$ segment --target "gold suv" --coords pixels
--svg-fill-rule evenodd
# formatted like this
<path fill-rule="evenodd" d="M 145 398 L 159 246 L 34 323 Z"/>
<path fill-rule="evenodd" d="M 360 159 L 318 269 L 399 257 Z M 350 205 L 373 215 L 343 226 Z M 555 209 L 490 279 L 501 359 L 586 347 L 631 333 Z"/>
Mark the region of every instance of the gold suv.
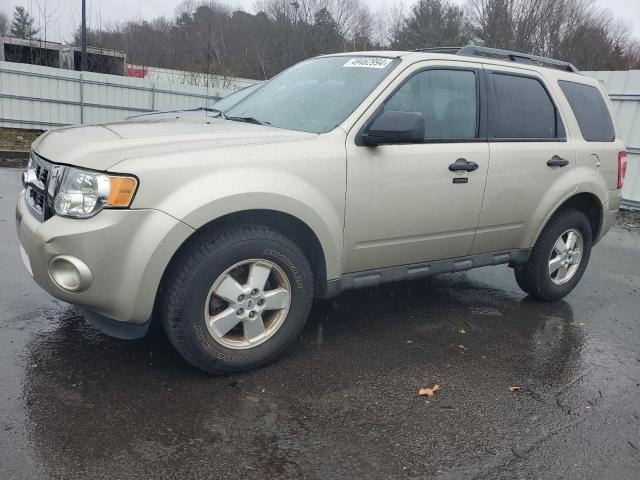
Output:
<path fill-rule="evenodd" d="M 600 84 L 579 74 L 571 64 L 545 58 L 470 46 L 453 54 L 430 51 L 349 53 L 317 57 L 296 65 L 263 84 L 217 118 L 136 118 L 127 122 L 52 130 L 35 141 L 17 207 L 17 224 L 23 261 L 37 283 L 53 296 L 83 308 L 86 318 L 100 330 L 123 339 L 144 336 L 153 317 L 161 322 L 175 348 L 196 367 L 215 374 L 257 367 L 277 357 L 303 329 L 313 298 L 329 298 L 345 290 L 498 264 L 510 264 L 524 292 L 550 302 L 564 297 L 576 286 L 587 266 L 592 246 L 610 229 L 619 206 L 626 165 L 624 145 L 613 122 L 610 104 Z"/>

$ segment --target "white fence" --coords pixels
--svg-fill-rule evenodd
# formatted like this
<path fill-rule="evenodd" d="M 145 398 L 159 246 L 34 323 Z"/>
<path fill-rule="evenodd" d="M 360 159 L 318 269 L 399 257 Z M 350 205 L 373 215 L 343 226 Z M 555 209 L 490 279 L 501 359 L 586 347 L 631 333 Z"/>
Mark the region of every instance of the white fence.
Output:
<path fill-rule="evenodd" d="M 208 107 L 237 88 L 232 79 L 224 85 L 206 86 L 195 86 L 135 78 L 68 70 L 9 62 L 0 62 L 0 127 L 43 129 L 73 124 L 91 124 L 117 121 L 132 115 L 154 111 Z"/>

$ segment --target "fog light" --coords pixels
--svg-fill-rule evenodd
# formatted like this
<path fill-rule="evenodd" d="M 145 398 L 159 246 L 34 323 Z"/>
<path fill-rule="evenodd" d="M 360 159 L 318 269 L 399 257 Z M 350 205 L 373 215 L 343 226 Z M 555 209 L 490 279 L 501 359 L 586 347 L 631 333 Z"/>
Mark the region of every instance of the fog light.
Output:
<path fill-rule="evenodd" d="M 88 266 L 80 260 L 74 257 L 65 255 L 61 255 L 53 258 L 49 264 L 49 274 L 54 283 L 62 289 L 71 292 L 80 292 L 88 289 L 92 282 L 92 274 Z"/>

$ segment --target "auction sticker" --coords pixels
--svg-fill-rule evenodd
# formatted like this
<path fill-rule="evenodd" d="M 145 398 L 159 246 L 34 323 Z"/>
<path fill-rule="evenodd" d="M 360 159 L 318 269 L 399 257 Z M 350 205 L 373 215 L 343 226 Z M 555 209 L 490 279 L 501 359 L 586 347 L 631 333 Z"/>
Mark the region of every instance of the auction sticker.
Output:
<path fill-rule="evenodd" d="M 379 57 L 357 57 L 351 59 L 342 66 L 345 68 L 368 68 L 383 69 L 392 62 L 392 59 Z"/>

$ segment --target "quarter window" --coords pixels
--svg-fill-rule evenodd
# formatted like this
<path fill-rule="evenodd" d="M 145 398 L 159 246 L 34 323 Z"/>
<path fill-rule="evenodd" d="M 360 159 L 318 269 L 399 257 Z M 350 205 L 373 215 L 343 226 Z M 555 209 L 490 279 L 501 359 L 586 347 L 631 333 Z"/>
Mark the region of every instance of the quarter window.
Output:
<path fill-rule="evenodd" d="M 533 78 L 493 72 L 490 76 L 492 87 L 492 98 L 489 111 L 489 136 L 494 139 L 553 139 L 564 136 L 564 131 L 554 105 L 541 82 Z"/>
<path fill-rule="evenodd" d="M 612 120 L 609 111 L 600 91 L 595 87 L 568 81 L 559 81 L 558 83 L 566 97 L 573 111 L 580 128 L 583 137 L 586 141 L 593 142 L 611 142 L 615 140 L 615 133 Z"/>
<path fill-rule="evenodd" d="M 383 108 L 387 111 L 420 112 L 425 118 L 425 141 L 446 140 L 452 141 L 473 139 L 477 137 L 477 95 L 476 76 L 473 71 L 461 70 L 425 70 L 414 75 L 405 83 L 388 99 Z"/>

